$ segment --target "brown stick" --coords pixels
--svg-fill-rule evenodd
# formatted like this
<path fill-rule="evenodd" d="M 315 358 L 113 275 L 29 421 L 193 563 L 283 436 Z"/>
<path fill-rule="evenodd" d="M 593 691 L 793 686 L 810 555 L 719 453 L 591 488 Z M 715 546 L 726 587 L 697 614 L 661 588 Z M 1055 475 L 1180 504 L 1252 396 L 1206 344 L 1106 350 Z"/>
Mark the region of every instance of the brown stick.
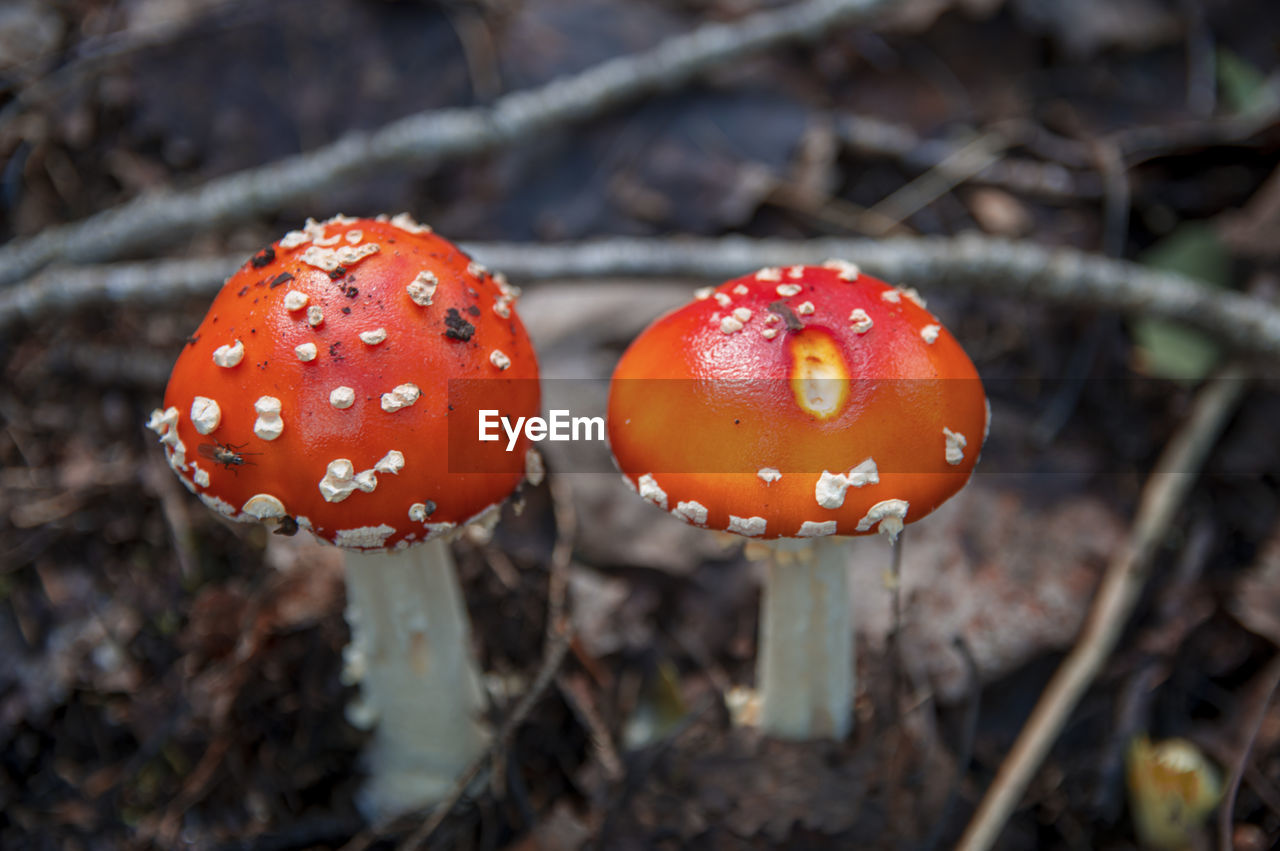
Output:
<path fill-rule="evenodd" d="M 1130 538 L 1110 562 L 1077 643 L 1049 683 L 958 844 L 957 851 L 980 851 L 994 844 L 1067 719 L 1112 652 L 1148 578 L 1152 558 L 1194 482 L 1199 468 L 1243 395 L 1248 382 L 1242 368 L 1233 364 L 1220 371 L 1198 394 L 1191 415 L 1166 446 L 1143 491 Z"/>
<path fill-rule="evenodd" d="M 372 133 L 351 132 L 330 145 L 211 181 L 191 191 L 152 193 L 74 224 L 48 229 L 36 236 L 0 247 L 0 286 L 23 279 L 58 259 L 82 263 L 106 260 L 274 209 L 378 168 L 427 163 L 487 151 L 545 132 L 547 128 L 582 121 L 656 90 L 679 86 L 706 70 L 790 41 L 818 38 L 834 27 L 870 16 L 890 0 L 807 0 L 747 16 L 732 23 L 708 23 L 638 54 L 608 60 L 575 75 L 554 80 L 538 88 L 507 94 L 489 107 L 459 108 L 420 113 L 393 122 Z"/>
<path fill-rule="evenodd" d="M 1280 653 L 1272 659 L 1263 673 L 1255 704 L 1250 713 L 1246 725 L 1246 737 L 1241 746 L 1230 776 L 1228 788 L 1219 809 L 1219 845 L 1222 851 L 1230 851 L 1233 847 L 1233 815 L 1239 787 L 1249 762 L 1249 758 L 1261 726 L 1266 716 L 1266 711 L 1280 684 Z"/>
<path fill-rule="evenodd" d="M 821 262 L 834 256 L 852 259 L 867 271 L 894 282 L 919 286 L 930 292 L 951 290 L 1102 308 L 1122 313 L 1176 320 L 1198 328 L 1238 348 L 1280 357 L 1280 310 L 1261 299 L 1198 284 L 1192 279 L 1070 249 L 1052 249 L 1025 242 L 967 236 L 956 238 L 754 240 L 741 237 L 714 239 L 664 239 L 618 238 L 564 244 L 475 243 L 462 246 L 488 266 L 524 281 L 573 278 L 686 277 L 721 281 L 761 267 Z M 16 322 L 104 304 L 131 302 L 153 306 L 198 293 L 211 293 L 243 257 L 218 260 L 170 261 L 79 269 L 57 269 L 0 294 L 0 331 Z"/>
<path fill-rule="evenodd" d="M 541 667 L 535 679 L 499 729 L 498 733 L 488 751 L 475 760 L 459 778 L 450 796 L 436 806 L 430 818 L 423 822 L 417 830 L 397 846 L 397 851 L 411 851 L 423 847 L 461 800 L 472 783 L 500 750 L 505 750 L 517 729 L 554 681 L 569 645 L 570 633 L 566 631 L 554 638 L 546 649 Z"/>

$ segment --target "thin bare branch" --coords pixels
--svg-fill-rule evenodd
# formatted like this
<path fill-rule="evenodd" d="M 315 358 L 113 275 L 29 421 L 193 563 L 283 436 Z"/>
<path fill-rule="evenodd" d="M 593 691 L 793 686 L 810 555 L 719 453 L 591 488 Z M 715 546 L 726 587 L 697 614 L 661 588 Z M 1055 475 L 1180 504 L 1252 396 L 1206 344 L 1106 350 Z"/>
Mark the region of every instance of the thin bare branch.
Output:
<path fill-rule="evenodd" d="M 982 172 L 999 160 L 1007 142 L 997 134 L 985 134 L 959 148 L 936 166 L 898 189 L 868 210 L 872 216 L 888 223 L 872 231 L 872 236 L 882 236 L 888 233 L 891 225 L 896 225 L 967 180 Z"/>
<path fill-rule="evenodd" d="M 0 331 L 23 319 L 32 320 L 86 308 L 98 308 L 115 304 L 152 304 L 158 306 L 174 303 L 192 295 L 211 295 L 245 258 L 220 257 L 182 260 L 171 260 L 82 267 L 54 267 L 23 283 L 0 291 Z"/>
<path fill-rule="evenodd" d="M 548 607 L 546 629 L 548 642 L 571 626 L 567 610 L 568 601 L 569 570 L 577 535 L 577 516 L 574 509 L 572 487 L 567 478 L 553 475 L 550 479 L 549 484 L 558 534 L 548 565 Z"/>
<path fill-rule="evenodd" d="M 1257 134 L 1274 129 L 1280 117 L 1280 107 L 1272 106 L 1258 112 L 1210 120 L 1190 120 L 1167 125 L 1136 126 L 1111 134 L 1110 141 L 1119 148 L 1127 164 L 1131 166 L 1155 158 L 1202 147 L 1242 144 Z"/>
<path fill-rule="evenodd" d="M 861 154 L 894 158 L 908 168 L 922 171 L 937 170 L 948 176 L 999 187 L 1018 194 L 1057 199 L 1093 199 L 1101 196 L 1101 184 L 1095 175 L 1077 170 L 1084 166 L 1077 160 L 1043 162 L 1025 157 L 1006 157 L 991 162 L 975 174 L 967 168 L 956 175 L 954 157 L 964 147 L 964 143 L 946 139 L 922 138 L 909 126 L 862 115 L 842 115 L 833 123 L 841 143 Z M 1021 127 L 1002 126 L 999 131 L 988 130 L 987 134 L 1004 138 L 1008 146 L 1022 144 L 1031 131 Z"/>
<path fill-rule="evenodd" d="M 151 193 L 77 223 L 51 229 L 0 249 L 0 285 L 24 279 L 54 261 L 98 262 L 165 243 L 180 237 L 270 211 L 322 189 L 379 168 L 420 164 L 489 150 L 590 117 L 656 90 L 676 87 L 706 70 L 789 41 L 816 39 L 836 26 L 868 17 L 890 0 L 810 0 L 750 15 L 733 23 L 708 23 L 639 54 L 607 60 L 584 71 L 529 90 L 510 93 L 488 107 L 447 109 L 411 115 L 371 132 L 353 132 L 322 148 L 220 178 L 190 190 Z"/>
<path fill-rule="evenodd" d="M 87 37 L 72 48 L 69 60 L 52 68 L 46 73 L 38 73 L 0 109 L 0 132 L 4 132 L 26 111 L 39 104 L 52 102 L 70 88 L 102 75 L 108 65 L 157 47 L 181 45 L 184 41 L 210 37 L 213 32 L 261 27 L 271 11 L 270 5 L 238 0 L 219 0 L 205 5 L 196 16 L 157 16 L 155 23 L 129 26 L 124 31 Z M 42 56 L 37 62 L 43 65 L 57 62 L 57 56 Z M 19 76 L 26 76 L 33 69 L 19 67 Z"/>
<path fill-rule="evenodd" d="M 983 851 L 993 846 L 1069 716 L 1110 655 L 1124 629 L 1150 574 L 1152 560 L 1191 488 L 1198 471 L 1242 397 L 1249 383 L 1241 366 L 1230 365 L 1208 382 L 1198 395 L 1190 416 L 1166 447 L 1143 490 L 1130 538 L 1109 564 L 1076 645 L 1053 676 L 1000 769 L 957 846 L 958 851 Z"/>
<path fill-rule="evenodd" d="M 572 245 L 526 245 L 493 243 L 471 247 L 489 266 L 506 270 L 514 278 L 685 277 L 716 282 L 760 267 L 820 262 L 831 257 L 847 257 L 872 274 L 931 292 L 950 290 L 1097 307 L 1133 315 L 1154 316 L 1181 321 L 1210 333 L 1230 346 L 1280 356 L 1280 310 L 1259 299 L 1204 286 L 1186 277 L 1064 248 L 1048 248 L 1031 243 L 968 235 L 955 238 L 936 237 L 871 240 L 829 238 L 801 241 L 731 237 L 714 240 L 609 239 Z"/>
<path fill-rule="evenodd" d="M 554 682 L 574 638 L 574 627 L 565 613 L 567 586 L 567 573 L 577 533 L 577 519 L 572 507 L 572 496 L 567 482 L 554 476 L 550 481 L 557 528 L 557 537 L 549 565 L 548 611 L 542 663 L 532 683 L 503 722 L 488 750 L 473 762 L 456 781 L 450 795 L 435 806 L 432 812 L 397 848 L 407 851 L 423 847 L 463 798 L 473 782 L 487 766 L 498 762 L 497 757 L 505 758 L 515 733 L 544 694 Z"/>
<path fill-rule="evenodd" d="M 568 649 L 572 636 L 570 632 L 565 632 L 554 638 L 545 649 L 542 664 L 533 682 L 501 726 L 489 751 L 473 762 L 459 779 L 450 796 L 436 807 L 430 818 L 424 821 L 418 829 L 400 844 L 399 848 L 409 850 L 423 847 L 464 796 L 471 783 L 493 759 L 493 754 L 500 748 L 507 748 L 516 731 L 552 684 Z"/>
<path fill-rule="evenodd" d="M 1188 278 L 1068 249 L 973 236 L 954 238 L 763 240 L 740 238 L 663 240 L 622 238 L 563 244 L 475 243 L 462 246 L 491 268 L 501 269 L 517 281 L 577 278 L 690 278 L 708 282 L 722 280 L 762 267 L 819 262 L 832 257 L 850 257 L 870 273 L 929 292 L 956 291 L 1047 301 L 1181 321 L 1210 333 L 1232 347 L 1280 357 L 1280 309 L 1260 299 L 1200 285 Z M 0 293 L 0 331 L 23 319 L 35 319 L 86 307 L 128 302 L 157 305 L 195 294 L 211 294 L 243 257 L 50 270 L 20 286 Z"/>
<path fill-rule="evenodd" d="M 583 676 L 570 676 L 561 672 L 556 679 L 557 688 L 573 714 L 588 734 L 597 761 L 608 783 L 618 783 L 625 776 L 626 770 L 611 733 L 599 710 Z"/>
<path fill-rule="evenodd" d="M 1269 705 L 1280 687 L 1280 654 L 1274 656 L 1262 673 L 1253 706 L 1249 710 L 1244 728 L 1246 733 L 1232 767 L 1223 801 L 1219 808 L 1218 821 L 1219 848 L 1223 851 L 1230 851 L 1234 846 L 1233 838 L 1234 816 L 1237 794 Z"/>
<path fill-rule="evenodd" d="M 923 138 L 909 126 L 866 115 L 841 115 L 833 122 L 840 142 L 861 154 L 894 158 L 910 169 L 923 172 L 933 170 L 957 180 L 997 186 L 1017 194 L 1057 200 L 1090 200 L 1102 197 L 1107 187 L 1091 170 L 1095 159 L 1089 143 L 1057 136 L 1029 122 L 1006 120 L 980 130 L 986 135 L 1003 139 L 1008 148 L 1022 147 L 1040 158 L 1005 156 L 991 162 L 975 173 L 952 159 L 966 143 L 948 138 Z M 1273 130 L 1280 119 L 1280 109 L 1272 108 L 1255 114 L 1191 120 L 1172 124 L 1128 127 L 1098 139 L 1116 150 L 1124 164 L 1130 167 L 1157 157 L 1208 146 L 1247 144 L 1260 134 Z"/>

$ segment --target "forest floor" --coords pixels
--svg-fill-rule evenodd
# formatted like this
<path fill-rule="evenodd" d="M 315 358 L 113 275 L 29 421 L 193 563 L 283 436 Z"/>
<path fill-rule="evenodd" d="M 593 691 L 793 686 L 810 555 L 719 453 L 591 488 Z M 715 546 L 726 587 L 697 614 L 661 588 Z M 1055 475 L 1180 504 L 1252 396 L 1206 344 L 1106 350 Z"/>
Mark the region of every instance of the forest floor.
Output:
<path fill-rule="evenodd" d="M 1076 643 L 1102 577 L 1130 539 L 1154 466 L 1228 360 L 1253 376 L 1202 463 L 1181 509 L 1158 531 L 1148 580 L 1119 624 L 1119 642 L 1068 717 L 1001 834 L 997 848 L 1136 848 L 1124 763 L 1135 737 L 1188 738 L 1237 792 L 1188 834 L 1188 847 L 1217 847 L 1221 829 L 1243 850 L 1280 847 L 1280 406 L 1274 359 L 1231 338 L 1100 305 L 941 290 L 913 281 L 974 360 L 991 396 L 994 422 L 978 474 L 961 495 L 904 536 L 900 656 L 889 651 L 888 545 L 878 539 L 852 544 L 859 680 L 856 731 L 846 743 L 778 743 L 731 724 L 725 698 L 753 681 L 761 564 L 739 540 L 664 519 L 609 475 L 576 472 L 573 459 L 548 453 L 549 479 L 506 508 L 493 540 L 454 545 L 498 724 L 547 665 L 548 584 L 556 570 L 567 580 L 573 639 L 561 664 L 466 797 L 444 813 L 428 844 L 443 848 L 941 848 L 954 846 L 1059 664 Z M 616 235 L 649 238 L 656 255 L 676 236 L 777 238 L 954 236 L 974 232 L 1136 262 L 1274 305 L 1280 290 L 1280 6 L 1268 0 L 913 0 L 884 15 L 725 62 L 694 78 L 477 150 L 360 174 L 203 227 L 59 245 L 60 262 L 246 257 L 311 216 L 409 211 L 453 240 L 550 244 Z M 354 807 L 366 735 L 345 720 L 354 691 L 339 682 L 346 628 L 341 558 L 335 549 L 219 521 L 178 486 L 144 421 L 161 400 L 169 367 L 208 303 L 208 287 L 192 296 L 171 289 L 79 304 L 73 298 L 0 323 L 0 839 L 3 849 L 308 849 L 404 847 L 428 816 L 371 828 Z M 15 0 L 0 11 L 0 235 L 11 247 L 150 193 L 191 188 L 428 110 L 479 105 L 662 43 L 698 26 L 783 8 L 766 0 L 488 0 L 482 3 L 198 0 Z M 617 273 L 585 281 L 512 276 L 546 376 L 605 380 L 625 344 L 659 311 L 712 282 Z"/>

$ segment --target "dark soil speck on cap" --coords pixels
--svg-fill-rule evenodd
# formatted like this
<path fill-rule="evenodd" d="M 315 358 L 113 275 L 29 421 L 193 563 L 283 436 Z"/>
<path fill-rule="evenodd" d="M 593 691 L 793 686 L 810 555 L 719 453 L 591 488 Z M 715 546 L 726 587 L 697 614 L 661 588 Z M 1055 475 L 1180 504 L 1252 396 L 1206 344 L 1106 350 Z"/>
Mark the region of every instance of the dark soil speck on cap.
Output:
<path fill-rule="evenodd" d="M 464 319 L 456 308 L 448 308 L 445 320 L 446 328 L 445 337 L 465 342 L 470 340 L 475 331 L 475 327 L 471 323 Z"/>

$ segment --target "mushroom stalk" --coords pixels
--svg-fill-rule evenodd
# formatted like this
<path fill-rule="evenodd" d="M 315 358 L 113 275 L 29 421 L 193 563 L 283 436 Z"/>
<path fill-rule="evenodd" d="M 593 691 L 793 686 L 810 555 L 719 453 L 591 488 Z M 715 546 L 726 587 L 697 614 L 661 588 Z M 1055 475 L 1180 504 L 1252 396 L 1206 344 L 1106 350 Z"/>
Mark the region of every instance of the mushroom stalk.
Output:
<path fill-rule="evenodd" d="M 760 729 L 770 736 L 797 740 L 821 738 L 844 739 L 851 730 L 854 687 L 854 637 L 848 589 L 848 550 L 836 538 L 809 540 L 780 539 L 774 543 L 775 550 L 769 560 L 763 595 L 757 677 L 760 705 Z"/>
<path fill-rule="evenodd" d="M 353 637 L 345 653 L 344 681 L 361 684 L 361 700 L 349 708 L 348 715 L 355 726 L 374 727 L 374 738 L 366 753 L 367 780 L 359 799 L 360 809 L 372 820 L 382 820 L 446 797 L 465 768 L 485 751 L 491 736 L 484 721 L 485 701 L 481 677 L 469 645 L 470 627 L 447 538 L 441 538 L 403 550 L 377 553 L 349 552 L 346 557 L 347 619 Z"/>

